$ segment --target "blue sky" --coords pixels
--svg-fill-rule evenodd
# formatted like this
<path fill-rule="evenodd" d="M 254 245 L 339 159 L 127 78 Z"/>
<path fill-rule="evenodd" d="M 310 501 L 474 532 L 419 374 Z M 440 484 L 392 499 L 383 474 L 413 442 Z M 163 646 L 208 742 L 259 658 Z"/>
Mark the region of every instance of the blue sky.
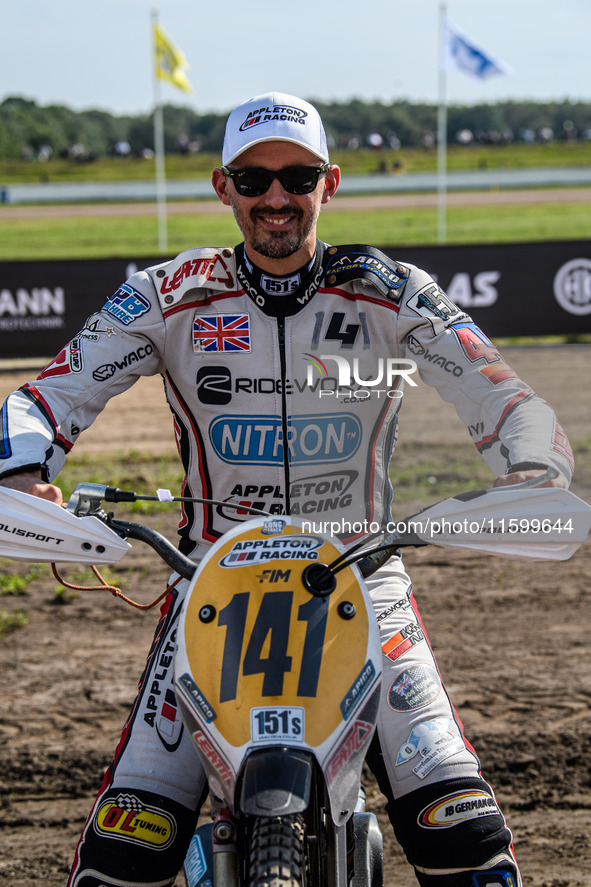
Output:
<path fill-rule="evenodd" d="M 342 0 L 299 0 L 293 3 L 276 0 L 226 0 L 222 3 L 199 3 L 194 0 L 160 0 L 160 6 L 148 0 L 21 0 L 17 4 L 5 2 L 0 13 L 2 49 L 0 56 L 0 100 L 18 94 L 42 104 L 60 103 L 75 109 L 100 108 L 117 114 L 150 112 L 154 101 L 151 59 L 151 9 L 157 7 L 159 23 L 187 56 L 194 95 L 188 96 L 169 84 L 162 84 L 163 101 L 189 105 L 198 112 L 224 111 L 253 95 L 275 89 L 325 101 L 351 98 L 437 102 L 437 41 L 439 0 L 366 0 L 361 4 Z M 558 4 L 535 0 L 448 0 L 448 18 L 484 49 L 511 65 L 515 73 L 480 82 L 454 70 L 447 77 L 448 102 L 467 104 L 505 100 L 591 100 L 591 0 L 563 0 Z"/>

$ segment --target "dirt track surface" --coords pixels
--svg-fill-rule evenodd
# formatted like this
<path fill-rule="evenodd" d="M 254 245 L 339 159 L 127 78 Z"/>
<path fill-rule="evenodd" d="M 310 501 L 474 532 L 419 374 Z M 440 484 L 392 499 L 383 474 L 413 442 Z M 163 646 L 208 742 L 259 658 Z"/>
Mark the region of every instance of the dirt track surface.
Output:
<path fill-rule="evenodd" d="M 524 561 L 428 548 L 410 551 L 406 558 L 418 601 L 447 686 L 512 829 L 526 887 L 587 887 L 591 882 L 591 656 L 591 544 L 587 543 L 567 562 Z M 2 597 L 0 609 L 28 611 L 29 623 L 0 642 L 3 700 L 0 721 L 0 882 L 20 887 L 57 887 L 65 882 L 74 847 L 132 701 L 158 615 L 131 610 L 107 594 L 88 592 L 58 603 L 53 579 L 33 582 L 24 597 Z M 591 502 L 590 406 L 589 377 L 591 346 L 536 347 L 505 349 L 504 357 L 554 407 L 579 453 L 579 471 L 572 490 Z M 174 453 L 168 408 L 164 405 L 160 380 L 146 380 L 108 406 L 91 436 L 78 442 L 76 450 L 99 456 L 107 448 L 125 451 L 133 428 L 135 449 Z M 468 435 L 449 406 L 423 385 L 404 403 L 400 447 L 395 458 L 403 466 L 413 459 L 413 446 L 431 447 L 436 476 L 445 476 L 446 459 L 463 447 L 472 456 Z M 410 887 L 416 883 L 383 817 L 381 798 L 369 782 L 370 804 L 379 812 L 384 832 L 387 887 Z M 145 602 L 161 592 L 166 572 L 138 547 L 130 557 L 134 592 Z M 1 396 L 23 381 L 23 375 L 0 374 Z M 161 528 L 172 535 L 176 519 L 164 518 Z M 431 497 L 415 504 L 420 508 L 439 498 L 435 482 Z M 145 414 L 151 417 L 150 429 L 140 432 Z"/>

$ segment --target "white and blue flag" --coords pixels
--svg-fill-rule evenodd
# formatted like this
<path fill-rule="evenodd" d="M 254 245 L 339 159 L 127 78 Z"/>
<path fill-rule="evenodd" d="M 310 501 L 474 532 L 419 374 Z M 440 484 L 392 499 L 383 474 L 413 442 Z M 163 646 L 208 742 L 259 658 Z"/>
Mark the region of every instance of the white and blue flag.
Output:
<path fill-rule="evenodd" d="M 478 46 L 453 24 L 446 20 L 443 30 L 444 52 L 445 67 L 449 69 L 455 68 L 464 72 L 471 76 L 481 79 L 485 79 L 496 74 L 512 74 L 510 66 L 486 52 Z"/>

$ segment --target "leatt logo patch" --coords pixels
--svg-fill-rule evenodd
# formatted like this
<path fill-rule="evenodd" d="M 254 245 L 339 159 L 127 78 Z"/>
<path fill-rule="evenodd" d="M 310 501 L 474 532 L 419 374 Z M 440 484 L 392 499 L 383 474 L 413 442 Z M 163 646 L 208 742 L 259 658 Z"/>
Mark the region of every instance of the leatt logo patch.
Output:
<path fill-rule="evenodd" d="M 96 832 L 133 843 L 146 845 L 158 850 L 163 850 L 171 844 L 176 834 L 176 823 L 172 816 L 160 809 L 145 805 L 134 795 L 121 794 L 114 800 L 110 799 L 103 803 L 96 814 L 94 825 Z"/>

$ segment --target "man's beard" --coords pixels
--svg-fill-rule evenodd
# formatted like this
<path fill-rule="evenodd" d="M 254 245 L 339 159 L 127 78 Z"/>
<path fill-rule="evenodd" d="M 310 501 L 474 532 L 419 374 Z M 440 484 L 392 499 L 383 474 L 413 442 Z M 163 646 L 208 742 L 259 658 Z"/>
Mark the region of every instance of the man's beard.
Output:
<path fill-rule="evenodd" d="M 273 259 L 279 259 L 286 258 L 296 253 L 305 243 L 314 229 L 317 221 L 317 212 L 312 210 L 305 212 L 299 207 L 290 205 L 280 211 L 258 207 L 247 212 L 237 205 L 231 196 L 230 200 L 236 221 L 248 246 L 260 255 Z M 296 227 L 287 232 L 261 230 L 257 226 L 257 220 L 259 216 L 294 216 L 297 222 Z"/>

